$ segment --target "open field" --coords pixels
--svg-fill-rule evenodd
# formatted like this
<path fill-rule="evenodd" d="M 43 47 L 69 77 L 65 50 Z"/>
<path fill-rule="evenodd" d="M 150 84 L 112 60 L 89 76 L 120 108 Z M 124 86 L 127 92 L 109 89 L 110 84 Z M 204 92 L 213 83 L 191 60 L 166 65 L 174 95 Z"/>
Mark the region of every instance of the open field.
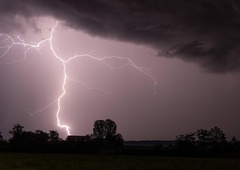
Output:
<path fill-rule="evenodd" d="M 8 153 L 0 153 L 0 169 L 3 170 L 40 170 L 49 170 L 73 169 L 90 170 L 160 170 L 164 169 L 171 170 L 184 170 L 188 169 L 197 170 L 203 169 L 205 170 L 222 169 L 231 170 L 240 169 L 240 160 L 236 159 L 219 159 L 187 158 L 178 158 L 138 156 L 107 155 L 88 155 L 66 154 L 30 154 Z"/>

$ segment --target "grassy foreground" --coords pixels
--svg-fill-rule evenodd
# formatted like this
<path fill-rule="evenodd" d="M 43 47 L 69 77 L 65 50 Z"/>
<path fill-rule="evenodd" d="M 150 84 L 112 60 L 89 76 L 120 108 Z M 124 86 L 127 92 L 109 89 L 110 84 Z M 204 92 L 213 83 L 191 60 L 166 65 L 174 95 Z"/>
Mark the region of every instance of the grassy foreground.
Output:
<path fill-rule="evenodd" d="M 0 169 L 3 170 L 36 170 L 56 170 L 66 169 L 95 170 L 165 170 L 163 169 L 172 170 L 184 170 L 188 169 L 197 170 L 204 169 L 208 170 L 219 169 L 224 170 L 222 169 L 231 170 L 240 169 L 240 160 L 236 159 L 214 159 L 192 158 L 175 158 L 138 156 L 104 155 L 88 155 L 66 154 L 30 154 L 8 153 L 0 153 Z"/>

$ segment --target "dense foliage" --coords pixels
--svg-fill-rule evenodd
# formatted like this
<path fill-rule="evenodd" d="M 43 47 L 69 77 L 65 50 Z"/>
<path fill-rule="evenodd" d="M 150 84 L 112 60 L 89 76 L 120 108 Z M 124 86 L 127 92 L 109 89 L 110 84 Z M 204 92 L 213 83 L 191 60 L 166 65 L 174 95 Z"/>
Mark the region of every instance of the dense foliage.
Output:
<path fill-rule="evenodd" d="M 204 129 L 197 130 L 196 132 L 191 133 L 177 136 L 176 139 L 176 149 L 181 155 L 196 156 L 223 156 L 230 153 L 239 153 L 240 151 L 240 144 L 234 136 L 230 141 L 227 141 L 226 136 L 222 130 L 218 127 L 215 127 L 208 130 Z"/>
<path fill-rule="evenodd" d="M 104 120 L 99 120 L 94 123 L 93 134 L 84 136 L 69 136 L 64 140 L 60 138 L 58 132 L 50 129 L 49 133 L 38 130 L 34 132 L 30 131 L 25 131 L 23 126 L 19 124 L 14 124 L 13 128 L 8 132 L 13 136 L 8 140 L 4 140 L 1 131 L 0 134 L 0 151 L 21 152 L 46 153 L 98 153 L 102 151 L 102 150 L 106 150 L 110 148 L 112 152 L 117 152 L 123 145 L 124 141 L 121 134 L 117 134 L 117 126 L 115 122 L 109 119 L 102 121 Z M 105 122 L 103 124 L 104 129 L 98 128 L 96 129 L 101 122 Z M 99 136 L 102 132 L 104 130 L 104 136 Z"/>
<path fill-rule="evenodd" d="M 58 132 L 50 129 L 49 133 L 38 130 L 34 132 L 30 131 L 25 131 L 23 126 L 19 124 L 15 124 L 9 132 L 12 136 L 9 140 L 5 140 L 0 131 L 0 151 L 5 152 L 18 152 L 41 153 L 95 153 L 112 154 L 135 155 L 147 155 L 170 156 L 206 157 L 228 157 L 240 158 L 240 142 L 234 137 L 228 141 L 224 132 L 218 127 L 214 127 L 208 130 L 204 129 L 200 129 L 193 133 L 178 135 L 175 141 L 170 141 L 168 145 L 163 145 L 160 143 L 156 143 L 153 145 L 145 145 L 143 141 L 135 145 L 124 145 L 124 141 L 122 135 L 117 132 L 117 126 L 115 122 L 109 119 L 104 120 L 99 120 L 95 121 L 92 134 L 84 136 L 69 136 L 64 140 L 60 138 Z"/>

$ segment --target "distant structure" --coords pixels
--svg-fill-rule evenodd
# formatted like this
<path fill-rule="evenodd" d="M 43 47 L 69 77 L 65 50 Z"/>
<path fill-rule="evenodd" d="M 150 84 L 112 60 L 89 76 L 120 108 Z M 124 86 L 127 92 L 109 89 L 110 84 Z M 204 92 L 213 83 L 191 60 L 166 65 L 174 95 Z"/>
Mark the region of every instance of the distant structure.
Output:
<path fill-rule="evenodd" d="M 69 135 L 66 139 L 67 141 L 76 142 L 86 142 L 90 141 L 90 136 L 86 135 L 87 136 L 79 136 L 73 135 Z"/>

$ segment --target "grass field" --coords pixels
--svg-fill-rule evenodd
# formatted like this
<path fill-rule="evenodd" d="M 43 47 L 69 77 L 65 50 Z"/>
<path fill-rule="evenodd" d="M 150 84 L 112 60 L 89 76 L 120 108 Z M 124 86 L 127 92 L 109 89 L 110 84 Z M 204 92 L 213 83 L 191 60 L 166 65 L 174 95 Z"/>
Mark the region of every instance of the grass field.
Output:
<path fill-rule="evenodd" d="M 3 170 L 53 170 L 67 170 L 71 169 L 88 170 L 166 170 L 188 170 L 186 169 L 198 170 L 202 169 L 211 170 L 215 169 L 224 170 L 222 169 L 231 170 L 240 169 L 240 160 L 236 159 L 214 159 L 192 158 L 179 158 L 157 157 L 140 156 L 102 155 L 88 155 L 66 154 L 29 154 L 7 153 L 0 153 L 0 169 Z"/>

